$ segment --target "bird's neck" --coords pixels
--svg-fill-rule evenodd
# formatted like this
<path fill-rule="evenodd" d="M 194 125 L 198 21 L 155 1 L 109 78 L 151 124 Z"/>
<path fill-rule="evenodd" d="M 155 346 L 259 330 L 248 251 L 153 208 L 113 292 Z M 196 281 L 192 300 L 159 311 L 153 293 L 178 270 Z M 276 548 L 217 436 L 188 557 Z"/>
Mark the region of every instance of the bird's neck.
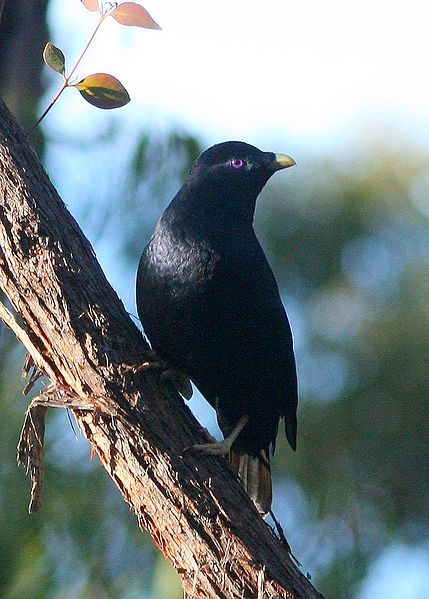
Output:
<path fill-rule="evenodd" d="M 202 190 L 193 185 L 191 188 L 183 187 L 176 196 L 171 205 L 176 213 L 194 222 L 206 223 L 211 229 L 228 227 L 234 227 L 238 229 L 244 229 L 252 227 L 254 216 L 257 194 L 248 193 L 244 199 L 232 189 L 216 187 L 212 188 L 205 186 Z"/>

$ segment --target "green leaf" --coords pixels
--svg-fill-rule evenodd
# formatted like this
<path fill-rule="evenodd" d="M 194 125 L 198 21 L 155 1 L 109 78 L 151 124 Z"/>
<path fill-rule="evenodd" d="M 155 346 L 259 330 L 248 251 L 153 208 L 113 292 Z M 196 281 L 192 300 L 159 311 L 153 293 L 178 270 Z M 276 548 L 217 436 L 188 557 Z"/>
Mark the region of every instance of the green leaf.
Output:
<path fill-rule="evenodd" d="M 43 60 L 49 67 L 55 71 L 64 75 L 65 71 L 65 57 L 62 51 L 50 42 L 48 42 L 45 47 L 43 53 Z"/>
<path fill-rule="evenodd" d="M 82 4 L 84 5 L 86 9 L 92 12 L 100 12 L 99 3 L 98 5 L 98 0 L 81 0 Z"/>
<path fill-rule="evenodd" d="M 133 2 L 124 2 L 114 9 L 110 15 L 119 23 L 128 26 L 135 26 L 152 29 L 161 29 L 159 25 L 155 22 L 147 11 L 140 5 Z"/>
<path fill-rule="evenodd" d="M 79 91 L 85 100 L 96 107 L 104 109 L 110 109 L 122 107 L 130 101 L 129 94 L 118 79 L 111 75 L 103 73 L 96 73 L 85 78 L 78 83 L 74 85 Z"/>

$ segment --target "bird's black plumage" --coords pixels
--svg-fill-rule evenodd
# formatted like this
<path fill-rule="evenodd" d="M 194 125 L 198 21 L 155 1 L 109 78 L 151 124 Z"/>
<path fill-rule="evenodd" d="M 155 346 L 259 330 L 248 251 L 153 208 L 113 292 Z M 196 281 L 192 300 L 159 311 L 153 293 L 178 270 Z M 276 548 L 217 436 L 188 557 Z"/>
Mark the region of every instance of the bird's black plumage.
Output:
<path fill-rule="evenodd" d="M 138 312 L 152 347 L 175 368 L 190 377 L 204 396 L 216 410 L 221 429 L 226 437 L 245 414 L 249 419 L 232 446 L 236 458 L 236 466 L 242 476 L 253 477 L 240 462 L 240 455 L 256 458 L 269 469 L 269 450 L 274 448 L 280 418 L 285 418 L 286 434 L 292 449 L 296 447 L 297 380 L 291 331 L 274 276 L 253 230 L 253 218 L 257 196 L 273 173 L 295 163 L 290 159 L 260 150 L 243 142 L 226 142 L 210 148 L 201 155 L 192 168 L 180 190 L 162 215 L 140 261 L 137 279 L 137 300 Z M 271 495 L 259 510 L 268 511 Z"/>

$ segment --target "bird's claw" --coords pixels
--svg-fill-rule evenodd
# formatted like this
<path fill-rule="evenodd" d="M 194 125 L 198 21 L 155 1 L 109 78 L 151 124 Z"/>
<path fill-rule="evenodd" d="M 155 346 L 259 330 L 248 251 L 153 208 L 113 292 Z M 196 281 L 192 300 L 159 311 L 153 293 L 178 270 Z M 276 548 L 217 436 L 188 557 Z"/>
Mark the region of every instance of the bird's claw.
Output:
<path fill-rule="evenodd" d="M 226 443 L 225 441 L 216 441 L 213 443 L 201 444 L 197 444 L 190 446 L 186 447 L 183 451 L 183 453 L 190 451 L 194 451 L 202 453 L 203 455 L 224 456 L 228 455 L 230 450 L 230 443 Z"/>
<path fill-rule="evenodd" d="M 140 372 L 144 372 L 151 369 L 162 369 L 166 367 L 162 362 L 158 361 L 150 362 L 146 361 L 139 364 L 130 365 L 126 364 L 122 365 L 123 371 L 128 372 L 132 372 L 134 375 Z"/>
<path fill-rule="evenodd" d="M 187 400 L 191 399 L 193 393 L 192 386 L 190 380 L 187 376 L 176 370 L 172 368 L 167 367 L 161 374 L 161 381 L 171 383 L 176 390 Z"/>
<path fill-rule="evenodd" d="M 134 374 L 152 369 L 159 369 L 164 370 L 167 368 L 167 364 L 164 361 L 160 360 L 157 354 L 154 350 L 148 349 L 143 352 L 143 356 L 147 359 L 139 364 L 123 364 L 122 368 L 124 372 L 131 372 Z"/>
<path fill-rule="evenodd" d="M 186 375 L 170 367 L 167 362 L 158 359 L 156 352 L 152 350 L 148 350 L 143 353 L 147 359 L 147 360 L 139 364 L 134 364 L 130 365 L 126 364 L 122 365 L 123 372 L 131 372 L 135 374 L 153 369 L 157 369 L 161 370 L 161 381 L 164 383 L 171 383 L 178 393 L 182 395 L 187 400 L 191 399 L 193 392 L 190 380 Z"/>

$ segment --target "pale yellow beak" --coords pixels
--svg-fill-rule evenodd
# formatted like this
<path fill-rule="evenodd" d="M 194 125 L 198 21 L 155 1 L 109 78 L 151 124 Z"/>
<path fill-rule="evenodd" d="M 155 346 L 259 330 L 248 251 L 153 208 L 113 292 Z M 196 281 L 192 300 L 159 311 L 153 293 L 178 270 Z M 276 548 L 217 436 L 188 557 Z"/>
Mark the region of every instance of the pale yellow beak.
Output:
<path fill-rule="evenodd" d="M 296 165 L 296 161 L 294 159 L 287 155 L 283 154 L 276 154 L 275 157 L 276 161 L 278 165 L 278 169 L 282 169 L 291 167 Z"/>

